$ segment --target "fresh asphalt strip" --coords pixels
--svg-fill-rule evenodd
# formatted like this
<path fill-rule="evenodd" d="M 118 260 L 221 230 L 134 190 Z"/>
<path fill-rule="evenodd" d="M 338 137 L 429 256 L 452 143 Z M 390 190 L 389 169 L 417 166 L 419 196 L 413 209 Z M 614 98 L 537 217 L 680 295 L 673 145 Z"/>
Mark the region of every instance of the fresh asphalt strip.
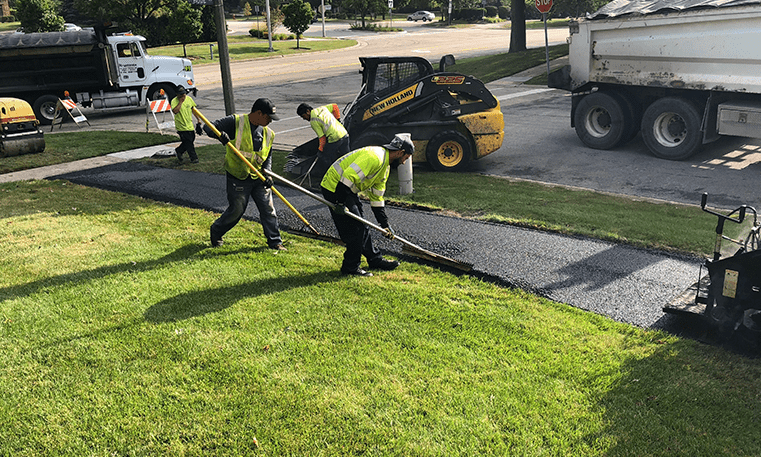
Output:
<path fill-rule="evenodd" d="M 569 236 L 506 225 L 453 217 L 425 211 L 389 206 L 387 211 L 392 227 L 402 237 L 434 253 L 473 265 L 472 275 L 510 287 L 517 287 L 550 299 L 644 328 L 657 328 L 679 334 L 689 333 L 681 318 L 664 313 L 661 308 L 699 279 L 701 261 L 696 258 L 685 257 L 582 237 Z M 131 194 L 154 200 L 221 213 L 227 206 L 224 176 L 197 172 L 156 167 L 134 162 L 123 162 L 91 169 L 56 175 L 49 179 L 64 179 L 78 184 Z M 281 185 L 276 186 L 287 200 L 322 234 L 337 237 L 328 209 L 324 205 L 293 189 Z M 294 233 L 312 233 L 279 199 L 273 197 L 282 230 Z M 402 245 L 373 233 L 374 241 L 385 253 L 399 257 L 405 261 L 419 261 L 402 253 Z M 251 202 L 244 217 L 258 222 L 258 212 Z M 339 270 L 337 264 L 325 266 L 327 270 Z M 372 217 L 369 205 L 365 205 L 366 216 Z M 197 241 L 208 245 L 209 240 L 204 238 Z"/>

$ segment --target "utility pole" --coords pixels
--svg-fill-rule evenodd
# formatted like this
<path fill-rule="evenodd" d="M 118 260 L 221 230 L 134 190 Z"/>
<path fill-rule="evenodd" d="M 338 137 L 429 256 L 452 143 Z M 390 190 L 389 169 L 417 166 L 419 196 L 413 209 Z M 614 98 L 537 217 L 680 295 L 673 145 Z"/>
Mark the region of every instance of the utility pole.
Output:
<path fill-rule="evenodd" d="M 223 93 L 226 115 L 230 115 L 235 113 L 235 109 L 231 73 L 227 40 L 226 35 L 227 28 L 224 13 L 224 9 L 223 0 L 214 0 L 216 16 L 216 22 L 218 45 L 218 51 L 220 59 L 220 66 L 222 81 Z"/>
<path fill-rule="evenodd" d="M 269 52 L 273 52 L 272 39 L 271 14 L 270 16 L 270 5 L 269 0 L 266 0 L 265 4 L 266 6 L 266 15 L 268 34 L 269 49 L 268 50 Z"/>

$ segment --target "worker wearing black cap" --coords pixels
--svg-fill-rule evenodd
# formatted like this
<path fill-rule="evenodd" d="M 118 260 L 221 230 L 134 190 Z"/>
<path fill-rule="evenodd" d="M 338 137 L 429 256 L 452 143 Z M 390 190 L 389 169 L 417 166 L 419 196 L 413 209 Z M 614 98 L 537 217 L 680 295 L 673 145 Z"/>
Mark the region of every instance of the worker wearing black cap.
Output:
<path fill-rule="evenodd" d="M 253 198 L 259 212 L 260 219 L 269 249 L 285 250 L 280 234 L 277 216 L 272 199 L 272 190 L 273 180 L 268 175 L 265 181 L 260 180 L 256 175 L 238 156 L 228 144 L 233 144 L 256 169 L 271 171 L 272 157 L 270 153 L 274 140 L 275 134 L 268 126 L 272 120 L 277 120 L 276 107 L 269 99 L 261 98 L 255 101 L 248 115 L 231 115 L 213 122 L 214 126 L 222 133 L 218 139 L 226 146 L 225 165 L 227 180 L 227 197 L 229 205 L 223 214 L 211 225 L 210 232 L 211 245 L 215 247 L 223 244 L 222 236 L 235 226 L 243 215 L 248 204 L 249 197 Z M 203 126 L 204 131 L 211 137 L 216 137 L 208 126 Z"/>
<path fill-rule="evenodd" d="M 180 85 L 176 91 L 176 97 L 171 100 L 170 104 L 174 117 L 175 127 L 182 143 L 175 149 L 176 156 L 179 162 L 183 161 L 182 157 L 183 153 L 187 152 L 192 163 L 198 163 L 198 157 L 195 150 L 194 144 L 196 132 L 200 129 L 200 120 L 196 118 L 197 122 L 195 131 L 194 130 L 192 108 L 197 106 L 195 102 L 190 95 L 187 95 L 187 91 L 184 86 Z"/>
<path fill-rule="evenodd" d="M 370 269 L 393 270 L 400 264 L 396 261 L 384 259 L 377 248 L 372 244 L 369 227 L 347 215 L 347 211 L 363 218 L 362 205 L 358 195 L 362 191 L 369 200 L 376 219 L 382 228 L 386 229 L 386 238 L 393 239 L 394 235 L 385 212 L 384 195 L 391 168 L 396 168 L 410 158 L 414 151 L 414 145 L 408 133 L 396 134 L 391 143 L 381 146 L 370 146 L 358 149 L 347 154 L 335 161 L 326 173 L 321 183 L 323 197 L 336 206 L 331 214 L 341 239 L 346 245 L 341 271 L 344 275 L 372 276 L 372 273 L 360 268 L 361 258 L 364 254 Z"/>

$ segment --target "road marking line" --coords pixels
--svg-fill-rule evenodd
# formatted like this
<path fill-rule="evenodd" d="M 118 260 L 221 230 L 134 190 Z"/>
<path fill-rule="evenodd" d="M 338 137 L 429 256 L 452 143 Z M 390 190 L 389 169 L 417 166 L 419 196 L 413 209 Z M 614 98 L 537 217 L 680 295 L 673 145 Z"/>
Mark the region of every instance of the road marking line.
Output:
<path fill-rule="evenodd" d="M 295 131 L 304 129 L 312 127 L 309 125 L 305 126 L 304 126 L 291 129 L 277 132 L 274 133 L 277 135 L 287 133 Z"/>
<path fill-rule="evenodd" d="M 521 97 L 545 92 L 555 90 L 550 88 L 545 89 L 536 89 L 522 92 L 518 93 L 509 94 L 496 97 L 499 100 L 503 100 Z"/>

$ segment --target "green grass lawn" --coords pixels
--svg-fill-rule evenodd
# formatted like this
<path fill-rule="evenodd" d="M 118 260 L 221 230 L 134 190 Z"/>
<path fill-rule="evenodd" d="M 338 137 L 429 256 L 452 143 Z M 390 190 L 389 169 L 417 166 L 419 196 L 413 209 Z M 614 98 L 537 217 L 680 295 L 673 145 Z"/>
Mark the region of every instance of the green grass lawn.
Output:
<path fill-rule="evenodd" d="M 214 455 L 605 456 L 761 456 L 758 380 L 761 367 L 756 361 L 666 334 L 638 329 L 521 292 L 411 263 L 370 278 L 346 278 L 336 273 L 344 249 L 335 245 L 285 234 L 286 252 L 267 250 L 259 224 L 243 221 L 229 233 L 222 248 L 209 248 L 208 227 L 217 215 L 54 180 L 0 184 L 0 378 L 0 455 L 153 455 L 200 456 Z"/>
<path fill-rule="evenodd" d="M 50 134 L 45 133 L 45 150 L 40 153 L 0 158 L 0 174 L 52 165 L 105 155 L 125 150 L 125 145 L 129 145 L 129 149 L 133 149 L 179 141 L 174 131 L 171 136 L 154 133 L 107 131 L 79 131 Z"/>
<path fill-rule="evenodd" d="M 533 48 L 523 52 L 497 54 L 458 60 L 455 64 L 446 70 L 474 76 L 486 83 L 510 76 L 546 62 L 546 54 L 545 47 Z M 549 46 L 549 60 L 568 55 L 568 43 L 559 45 Z"/>
<path fill-rule="evenodd" d="M 296 40 L 272 40 L 273 51 L 269 52 L 269 39 L 257 39 L 250 36 L 228 36 L 228 54 L 231 61 L 251 59 L 298 53 L 335 50 L 353 46 L 358 43 L 354 40 L 319 38 L 312 38 L 306 39 L 302 37 L 298 44 Z M 154 47 L 149 50 L 150 54 L 181 57 L 187 56 L 196 65 L 215 63 L 219 63 L 219 51 L 216 41 L 215 43 L 205 43 L 189 44 L 185 46 L 177 45 Z M 210 52 L 210 44 L 214 47 Z"/>

